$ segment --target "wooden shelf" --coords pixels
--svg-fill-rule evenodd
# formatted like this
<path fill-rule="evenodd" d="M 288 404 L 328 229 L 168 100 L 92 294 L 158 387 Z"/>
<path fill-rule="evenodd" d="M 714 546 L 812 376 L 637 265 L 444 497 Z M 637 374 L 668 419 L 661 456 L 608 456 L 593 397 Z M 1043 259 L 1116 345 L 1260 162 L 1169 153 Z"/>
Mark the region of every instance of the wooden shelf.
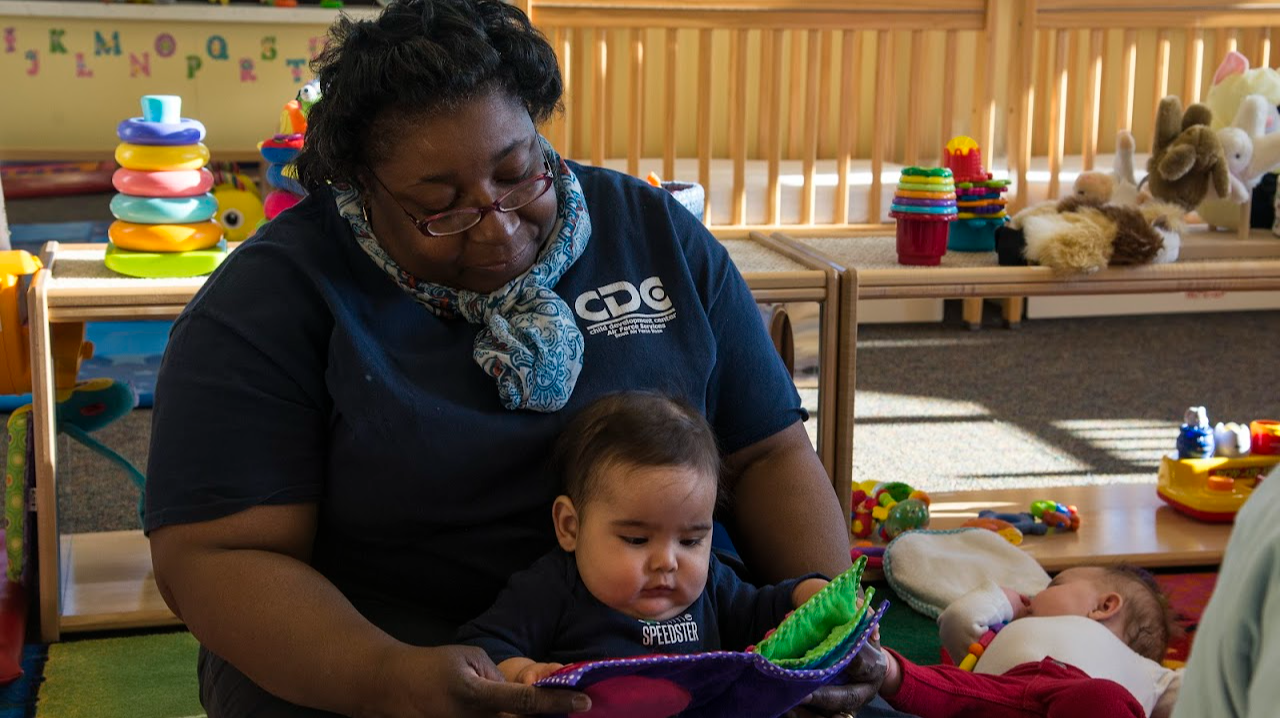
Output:
<path fill-rule="evenodd" d="M 63 19 L 118 20 L 157 22 L 197 22 L 330 25 L 341 12 L 357 19 L 375 17 L 380 11 L 379 7 L 361 6 L 333 9 L 314 7 L 281 8 L 258 5 L 224 5 L 205 2 L 166 4 L 130 4 L 95 1 L 0 0 L 0 16 L 37 18 L 42 17 Z"/>
<path fill-rule="evenodd" d="M 166 606 L 154 581 L 149 543 L 140 530 L 61 535 L 60 547 L 62 630 L 68 632 L 180 625 L 181 623 Z"/>
<path fill-rule="evenodd" d="M 1201 522 L 1176 512 L 1158 498 L 1155 484 L 1124 484 L 1116 485 L 1053 487 L 1029 489 L 987 490 L 941 493 L 932 495 L 930 530 L 955 529 L 984 509 L 1002 512 L 1026 512 L 1033 500 L 1049 499 L 1078 507 L 1082 520 L 1079 532 L 1025 538 L 1021 546 L 1050 573 L 1085 564 L 1128 562 L 1145 568 L 1215 566 L 1221 562 L 1233 525 Z"/>

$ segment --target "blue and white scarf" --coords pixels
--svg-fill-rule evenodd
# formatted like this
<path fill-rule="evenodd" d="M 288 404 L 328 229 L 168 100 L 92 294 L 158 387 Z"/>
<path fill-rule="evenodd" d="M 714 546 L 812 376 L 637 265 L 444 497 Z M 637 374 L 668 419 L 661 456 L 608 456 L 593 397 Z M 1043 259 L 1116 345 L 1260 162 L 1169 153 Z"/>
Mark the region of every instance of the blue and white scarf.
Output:
<path fill-rule="evenodd" d="M 591 223 L 579 181 L 548 142 L 538 137 L 549 167 L 556 168 L 554 183 L 558 204 L 556 224 L 531 269 L 489 295 L 457 289 L 419 280 L 400 267 L 379 244 L 364 215 L 362 202 L 355 188 L 333 188 L 339 212 L 346 218 L 360 247 L 403 290 L 437 316 L 445 318 L 462 317 L 469 322 L 484 326 L 473 343 L 473 360 L 496 382 L 501 403 L 509 410 L 558 411 L 567 404 L 583 366 L 584 340 L 571 309 L 552 289 L 582 253 L 590 240 Z"/>

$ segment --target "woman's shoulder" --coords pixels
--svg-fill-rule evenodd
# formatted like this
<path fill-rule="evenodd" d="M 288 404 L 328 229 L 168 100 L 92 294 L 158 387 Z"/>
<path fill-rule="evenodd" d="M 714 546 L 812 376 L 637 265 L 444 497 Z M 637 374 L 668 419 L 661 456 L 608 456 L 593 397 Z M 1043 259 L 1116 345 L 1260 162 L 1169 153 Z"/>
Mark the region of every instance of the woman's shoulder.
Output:
<path fill-rule="evenodd" d="M 342 274 L 349 263 L 342 250 L 341 227 L 333 220 L 340 219 L 332 204 L 312 194 L 272 220 L 232 252 L 211 276 L 189 307 L 193 311 L 216 308 L 226 303 L 262 302 L 270 298 L 297 297 L 313 294 Z"/>

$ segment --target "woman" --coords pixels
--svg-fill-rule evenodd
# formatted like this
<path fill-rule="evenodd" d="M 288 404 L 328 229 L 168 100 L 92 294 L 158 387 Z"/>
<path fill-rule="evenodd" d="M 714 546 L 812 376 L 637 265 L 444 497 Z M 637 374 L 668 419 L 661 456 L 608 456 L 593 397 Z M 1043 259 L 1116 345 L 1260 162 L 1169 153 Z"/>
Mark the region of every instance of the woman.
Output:
<path fill-rule="evenodd" d="M 298 170 L 311 195 L 230 256 L 175 324 L 156 391 L 146 518 L 158 583 L 169 605 L 199 639 L 202 700 L 210 715 L 564 713 L 585 707 L 586 696 L 504 684 L 483 653 L 449 645 L 456 627 L 487 608 L 507 578 L 553 546 L 549 507 L 559 483 L 541 469 L 554 438 L 578 408 L 611 391 L 644 388 L 680 394 L 708 415 L 734 473 L 730 522 L 749 567 L 766 582 L 815 570 L 833 574 L 848 566 L 847 539 L 835 496 L 801 426 L 805 411 L 765 335 L 748 291 L 723 250 L 691 215 L 664 193 L 622 175 L 564 162 L 535 130 L 558 106 L 562 87 L 554 53 L 518 10 L 496 0 L 403 0 L 372 21 L 339 20 L 316 67 L 323 95 L 312 111 Z M 814 697 L 819 711 L 850 711 L 879 685 L 876 665 L 859 666 L 871 677 Z"/>

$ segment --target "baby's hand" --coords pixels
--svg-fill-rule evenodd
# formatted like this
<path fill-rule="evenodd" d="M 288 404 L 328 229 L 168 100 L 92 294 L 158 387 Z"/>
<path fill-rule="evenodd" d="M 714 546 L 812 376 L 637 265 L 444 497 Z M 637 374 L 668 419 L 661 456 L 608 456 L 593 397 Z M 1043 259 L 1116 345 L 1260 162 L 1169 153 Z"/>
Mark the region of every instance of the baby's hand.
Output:
<path fill-rule="evenodd" d="M 526 667 L 519 672 L 514 681 L 528 685 L 532 685 L 541 680 L 550 676 L 565 666 L 560 663 L 535 663 Z"/>
<path fill-rule="evenodd" d="M 1030 615 L 1030 599 L 1027 595 L 1022 594 L 1011 588 L 1007 587 L 1001 587 L 1013 610 L 1013 617 L 1015 620 Z"/>

